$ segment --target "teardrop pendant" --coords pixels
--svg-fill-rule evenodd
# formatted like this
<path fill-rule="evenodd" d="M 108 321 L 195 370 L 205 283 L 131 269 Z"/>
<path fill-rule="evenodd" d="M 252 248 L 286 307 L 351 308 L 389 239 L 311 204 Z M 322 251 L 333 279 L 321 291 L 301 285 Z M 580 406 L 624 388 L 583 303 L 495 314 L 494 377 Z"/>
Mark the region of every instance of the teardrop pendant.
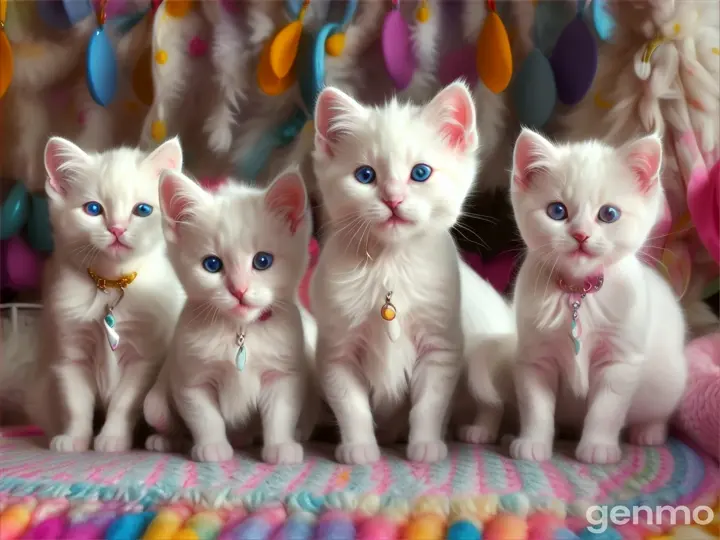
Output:
<path fill-rule="evenodd" d="M 387 322 L 386 329 L 389 338 L 394 342 L 400 337 L 400 326 L 397 320 L 397 309 L 391 301 L 392 295 L 392 291 L 389 291 L 386 295 L 385 302 L 381 308 L 380 313 L 382 318 Z"/>
<path fill-rule="evenodd" d="M 119 335 L 115 329 L 114 329 L 116 322 L 111 310 L 108 310 L 103 320 L 103 324 L 108 342 L 111 348 L 114 352 L 118 347 L 120 339 Z"/>
<path fill-rule="evenodd" d="M 236 368 L 240 371 L 243 371 L 247 361 L 247 349 L 244 343 L 245 341 L 245 337 L 244 333 L 238 333 L 236 336 L 236 344 L 238 348 L 236 352 L 235 359 Z"/>

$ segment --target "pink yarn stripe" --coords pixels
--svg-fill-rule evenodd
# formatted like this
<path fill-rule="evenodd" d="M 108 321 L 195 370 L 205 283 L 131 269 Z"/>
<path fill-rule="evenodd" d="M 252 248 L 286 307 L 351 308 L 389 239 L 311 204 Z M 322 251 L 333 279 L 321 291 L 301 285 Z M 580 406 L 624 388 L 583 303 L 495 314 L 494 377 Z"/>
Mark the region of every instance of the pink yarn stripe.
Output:
<path fill-rule="evenodd" d="M 316 459 L 312 459 L 307 461 L 301 472 L 290 482 L 286 488 L 287 492 L 292 492 L 296 490 L 298 485 L 306 479 L 309 475 L 314 467 L 317 460 Z"/>
<path fill-rule="evenodd" d="M 552 493 L 548 494 L 563 501 L 572 501 L 574 498 L 574 492 L 566 480 L 566 478 L 551 461 L 541 462 L 541 468 L 549 483 Z"/>
<path fill-rule="evenodd" d="M 165 456 L 158 461 L 152 471 L 147 478 L 146 485 L 150 486 L 154 486 L 158 482 L 165 470 L 170 459 L 170 456 Z"/>

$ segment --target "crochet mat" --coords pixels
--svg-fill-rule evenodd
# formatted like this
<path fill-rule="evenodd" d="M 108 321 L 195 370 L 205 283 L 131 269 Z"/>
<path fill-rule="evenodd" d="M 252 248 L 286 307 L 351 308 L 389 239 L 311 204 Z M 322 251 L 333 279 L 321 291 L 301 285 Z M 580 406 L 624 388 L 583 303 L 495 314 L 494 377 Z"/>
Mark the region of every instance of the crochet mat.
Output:
<path fill-rule="evenodd" d="M 114 455 L 54 453 L 40 447 L 36 433 L 26 430 L 0 430 L 0 538 L 58 539 L 161 540 L 169 539 L 274 540 L 296 539 L 437 540 L 549 540 L 645 538 L 683 538 L 701 540 L 720 539 L 720 472 L 716 462 L 675 438 L 662 448 L 625 446 L 623 461 L 613 466 L 586 466 L 572 459 L 572 446 L 560 444 L 554 460 L 542 464 L 514 461 L 501 449 L 459 444 L 451 445 L 449 458 L 437 464 L 411 464 L 404 459 L 401 448 L 385 450 L 381 461 L 371 466 L 344 466 L 333 462 L 330 445 L 315 445 L 307 449 L 305 463 L 295 466 L 270 466 L 259 461 L 255 452 L 236 454 L 233 461 L 219 464 L 194 463 L 182 456 L 138 451 Z M 617 527 L 608 525 L 601 536 L 589 528 L 587 508 L 602 504 L 608 513 L 615 506 L 680 506 L 713 508 L 715 519 L 701 523 L 654 522 Z"/>
<path fill-rule="evenodd" d="M 196 463 L 181 455 L 136 451 L 119 454 L 102 454 L 94 452 L 79 454 L 54 453 L 40 446 L 41 439 L 6 430 L 0 433 L 0 494 L 19 496 L 61 497 L 76 500 L 118 500 L 137 503 L 143 507 L 170 500 L 185 499 L 214 505 L 244 503 L 254 505 L 302 493 L 320 497 L 338 493 L 358 495 L 373 494 L 385 502 L 395 499 L 412 500 L 423 495 L 455 496 L 460 495 L 496 494 L 507 499 L 508 504 L 519 494 L 531 504 L 552 499 L 565 503 L 686 504 L 718 491 L 720 472 L 712 459 L 674 438 L 664 447 L 625 446 L 621 463 L 610 466 L 591 466 L 579 463 L 571 457 L 573 446 L 560 443 L 553 461 L 541 464 L 511 460 L 504 450 L 461 444 L 451 444 L 449 459 L 433 464 L 411 463 L 404 459 L 402 448 L 384 450 L 382 460 L 373 465 L 352 467 L 338 464 L 332 460 L 332 446 L 317 444 L 306 449 L 305 463 L 295 466 L 272 466 L 259 461 L 257 452 L 237 453 L 232 461 L 224 463 Z M 305 501 L 309 508 L 321 503 L 311 497 Z"/>

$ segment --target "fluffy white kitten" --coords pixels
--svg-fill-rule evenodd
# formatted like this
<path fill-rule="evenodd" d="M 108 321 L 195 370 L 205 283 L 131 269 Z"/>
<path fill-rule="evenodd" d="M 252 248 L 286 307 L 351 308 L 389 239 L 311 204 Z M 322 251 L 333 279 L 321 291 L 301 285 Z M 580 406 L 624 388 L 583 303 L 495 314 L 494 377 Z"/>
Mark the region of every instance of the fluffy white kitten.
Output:
<path fill-rule="evenodd" d="M 46 184 L 56 248 L 46 267 L 43 298 L 42 342 L 36 375 L 28 396 L 28 412 L 51 438 L 51 449 L 64 452 L 88 450 L 93 432 L 93 413 L 97 405 L 106 410 L 106 419 L 93 447 L 100 451 L 122 451 L 130 449 L 133 429 L 141 412 L 144 396 L 155 378 L 165 355 L 184 296 L 167 257 L 162 232 L 157 190 L 161 170 L 182 168 L 182 151 L 178 139 L 169 140 L 149 155 L 135 149 L 121 148 L 102 153 L 87 153 L 69 141 L 53 136 L 46 145 L 45 164 L 48 176 Z M 119 343 L 113 352 L 103 323 L 108 305 L 120 298 L 119 289 L 100 290 L 89 273 L 89 268 L 103 279 L 114 280 L 134 272 L 138 275 L 125 290 L 124 297 L 113 310 Z"/>
<path fill-rule="evenodd" d="M 326 88 L 319 96 L 316 111 L 315 172 L 330 221 L 330 231 L 311 284 L 311 306 L 318 323 L 318 368 L 325 395 L 339 423 L 342 438 L 335 457 L 344 463 L 368 463 L 380 458 L 373 424 L 375 419 L 389 443 L 397 439 L 409 412 L 408 458 L 415 461 L 437 461 L 448 453 L 443 438 L 449 403 L 463 366 L 463 336 L 460 307 L 462 274 L 464 292 L 475 309 L 500 309 L 499 320 L 510 311 L 498 294 L 466 266 L 461 264 L 449 230 L 456 221 L 476 173 L 478 141 L 475 111 L 470 93 L 464 85 L 456 82 L 443 90 L 425 107 L 392 101 L 382 108 L 365 107 L 334 87 Z M 398 316 L 389 322 L 380 315 L 389 294 Z M 489 318 L 479 317 L 470 322 L 481 325 Z M 506 317 L 510 329 L 513 319 Z"/>
<path fill-rule="evenodd" d="M 308 263 L 308 247 L 311 225 L 304 182 L 299 174 L 291 170 L 280 175 L 265 191 L 232 183 L 211 194 L 179 172 L 166 172 L 160 184 L 160 195 L 171 260 L 189 297 L 182 312 L 163 374 L 145 401 L 145 417 L 151 425 L 166 435 L 178 429 L 170 423 L 175 408 L 191 433 L 193 441 L 191 456 L 198 461 L 225 461 L 234 455 L 225 428 L 249 442 L 253 435 L 249 425 L 259 412 L 263 430 L 263 460 L 272 463 L 296 463 L 302 461 L 304 451 L 296 439 L 296 427 L 300 422 L 302 435 L 308 437 L 314 423 L 315 410 L 302 404 L 315 401 L 316 393 L 308 390 L 311 375 L 297 290 Z M 147 440 L 149 449 L 165 450 L 168 440 L 161 435 Z"/>
<path fill-rule="evenodd" d="M 614 463 L 622 457 L 619 442 L 621 430 L 628 425 L 631 443 L 655 445 L 666 441 L 667 422 L 683 392 L 687 376 L 684 353 L 685 323 L 680 307 L 668 283 L 652 268 L 640 262 L 637 256 L 660 212 L 663 191 L 659 179 L 662 160 L 662 142 L 656 135 L 646 136 L 616 149 L 598 141 L 555 145 L 530 130 L 523 130 L 515 146 L 511 193 L 515 217 L 529 252 L 518 277 L 515 294 L 519 347 L 516 379 L 521 425 L 520 436 L 511 445 L 511 456 L 518 459 L 545 460 L 551 457 L 555 418 L 560 425 L 583 430 L 575 456 L 586 463 Z M 571 330 L 573 303 L 578 308 L 578 352 Z M 567 292 L 569 286 L 588 291 L 585 297 Z"/>

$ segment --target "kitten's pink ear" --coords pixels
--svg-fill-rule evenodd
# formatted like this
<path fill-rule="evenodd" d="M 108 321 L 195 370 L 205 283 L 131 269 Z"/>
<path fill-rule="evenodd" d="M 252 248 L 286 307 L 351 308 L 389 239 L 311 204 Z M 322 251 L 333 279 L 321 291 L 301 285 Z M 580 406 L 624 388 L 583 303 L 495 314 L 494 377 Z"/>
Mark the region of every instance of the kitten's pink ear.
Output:
<path fill-rule="evenodd" d="M 90 157 L 80 148 L 70 141 L 60 137 L 51 137 L 46 145 L 44 153 L 44 164 L 48 176 L 46 182 L 45 189 L 49 197 L 53 199 L 66 197 L 73 180 L 74 174 L 89 163 Z"/>
<path fill-rule="evenodd" d="M 648 193 L 654 189 L 659 183 L 663 155 L 662 140 L 660 136 L 656 134 L 652 134 L 627 144 L 621 149 L 625 162 L 634 174 L 637 183 L 642 193 Z"/>
<path fill-rule="evenodd" d="M 166 169 L 160 173 L 159 188 L 159 197 L 162 215 L 167 226 L 166 231 L 170 233 L 168 240 L 177 241 L 178 224 L 191 221 L 200 203 L 209 196 L 199 185 L 179 171 Z"/>
<path fill-rule="evenodd" d="M 425 108 L 424 112 L 438 127 L 440 133 L 450 146 L 463 152 L 474 152 L 478 147 L 478 134 L 476 122 L 476 111 L 472 96 L 467 86 L 461 82 L 456 82 L 449 85 L 439 92 Z"/>
<path fill-rule="evenodd" d="M 265 197 L 265 202 L 268 209 L 281 214 L 285 216 L 289 224 L 290 231 L 293 235 L 299 226 L 305 218 L 308 201 L 307 194 L 303 178 L 297 170 L 289 170 L 277 177 L 268 188 Z"/>
<path fill-rule="evenodd" d="M 162 171 L 166 169 L 181 171 L 183 164 L 183 153 L 179 138 L 177 136 L 164 142 L 145 158 L 143 164 L 149 164 L 152 168 L 155 175 L 159 177 Z"/>
<path fill-rule="evenodd" d="M 527 128 L 523 128 L 515 144 L 513 155 L 512 182 L 514 186 L 521 190 L 528 189 L 531 185 L 535 175 L 546 168 L 554 153 L 555 149 L 554 145 L 541 135 Z"/>
<path fill-rule="evenodd" d="M 316 104 L 314 121 L 315 131 L 315 148 L 328 156 L 333 156 L 333 148 L 353 129 L 353 125 L 364 118 L 366 112 L 362 105 L 345 93 L 334 87 L 326 87 L 320 93 Z"/>

